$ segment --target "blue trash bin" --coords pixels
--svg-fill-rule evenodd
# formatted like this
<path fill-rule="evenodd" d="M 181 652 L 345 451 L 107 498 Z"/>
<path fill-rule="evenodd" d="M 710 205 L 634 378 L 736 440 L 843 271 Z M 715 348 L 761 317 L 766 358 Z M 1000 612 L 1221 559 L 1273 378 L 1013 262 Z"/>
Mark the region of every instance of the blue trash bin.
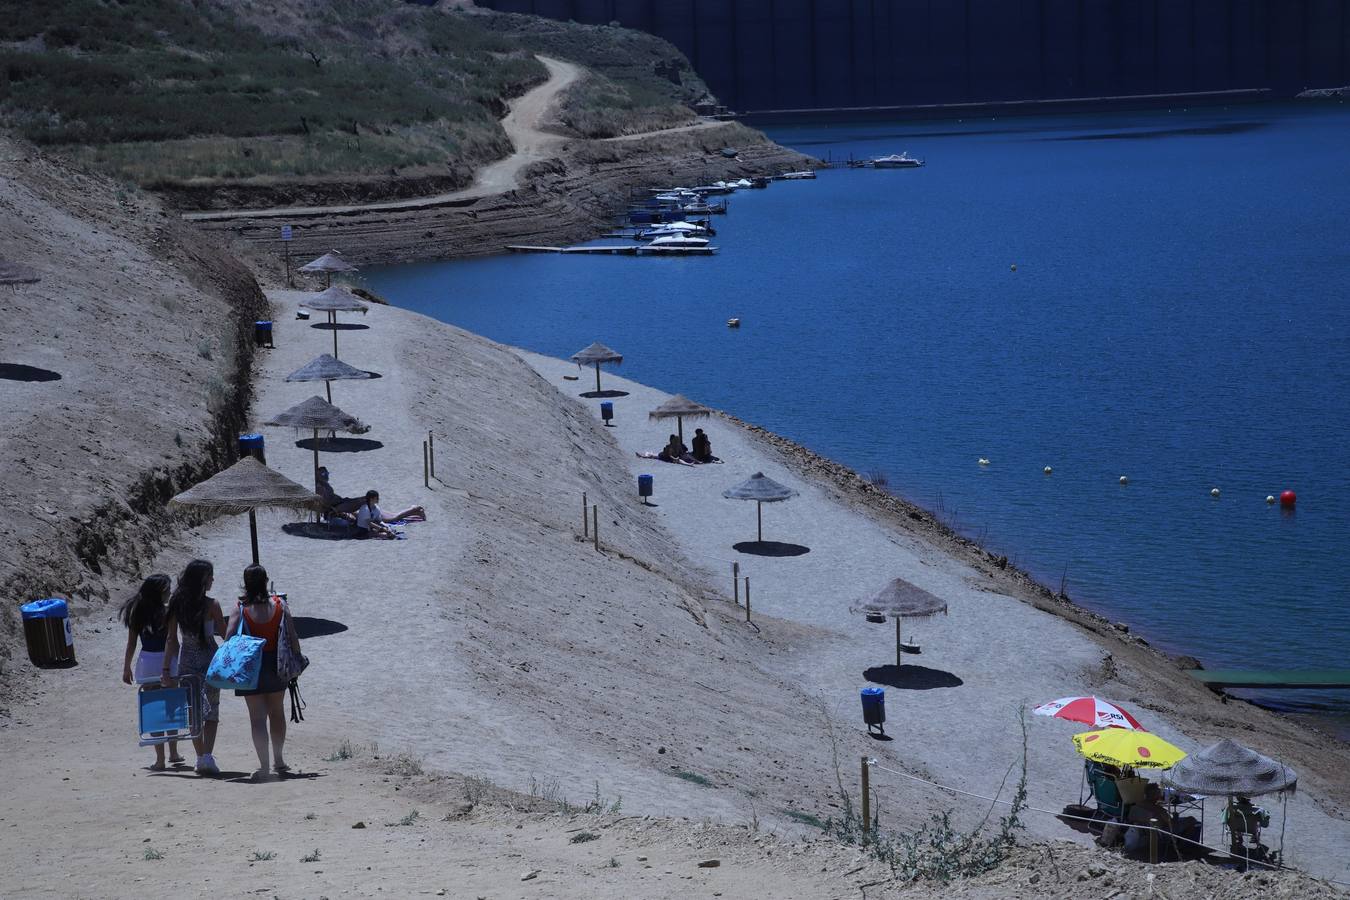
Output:
<path fill-rule="evenodd" d="M 884 735 L 885 711 L 884 689 L 876 686 L 870 686 L 861 689 L 861 701 L 864 721 L 870 732 L 875 728 Z"/>
<path fill-rule="evenodd" d="M 613 403 L 609 401 L 602 401 L 600 407 L 602 420 L 607 424 L 614 418 Z"/>
<path fill-rule="evenodd" d="M 274 347 L 273 338 L 273 322 L 269 320 L 257 320 L 255 323 L 255 344 L 259 346 Z"/>
<path fill-rule="evenodd" d="M 238 444 L 240 457 L 252 456 L 265 465 L 266 461 L 265 457 L 264 436 L 260 433 L 247 433 L 239 435 Z"/>
<path fill-rule="evenodd" d="M 64 599 L 48 598 L 34 601 L 21 606 L 21 614 L 28 653 L 33 664 L 40 668 L 62 668 L 76 665 L 68 606 Z"/>
<path fill-rule="evenodd" d="M 640 497 L 644 499 L 653 496 L 654 480 L 653 474 L 640 474 L 638 477 L 638 492 Z"/>

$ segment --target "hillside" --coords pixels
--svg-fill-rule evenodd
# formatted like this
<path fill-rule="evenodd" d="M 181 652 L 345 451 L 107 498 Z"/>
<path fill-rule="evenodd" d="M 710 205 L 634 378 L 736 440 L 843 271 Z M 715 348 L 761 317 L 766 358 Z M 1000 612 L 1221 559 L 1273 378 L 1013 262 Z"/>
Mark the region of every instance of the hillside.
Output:
<path fill-rule="evenodd" d="M 679 52 L 658 38 L 615 28 L 575 25 L 442 5 L 431 7 L 374 0 L 284 0 L 280 2 L 164 0 L 21 0 L 0 23 L 0 117 L 24 138 L 151 190 L 229 186 L 236 197 L 254 188 L 269 201 L 304 198 L 322 200 L 324 183 L 366 181 L 368 195 L 399 197 L 465 187 L 476 169 L 511 152 L 511 143 L 500 124 L 507 101 L 547 78 L 536 51 L 579 62 L 592 73 L 564 99 L 557 122 L 564 134 L 605 137 L 685 123 L 693 118 L 686 104 L 707 91 Z"/>

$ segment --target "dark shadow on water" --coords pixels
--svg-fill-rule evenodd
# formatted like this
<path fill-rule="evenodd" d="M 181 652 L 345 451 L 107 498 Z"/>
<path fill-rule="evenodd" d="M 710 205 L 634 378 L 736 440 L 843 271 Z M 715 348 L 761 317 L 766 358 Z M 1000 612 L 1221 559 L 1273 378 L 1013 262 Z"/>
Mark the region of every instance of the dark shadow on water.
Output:
<path fill-rule="evenodd" d="M 802 545 L 775 541 L 747 541 L 734 544 L 732 549 L 744 554 L 768 557 L 791 557 L 800 556 L 810 552 L 810 548 Z"/>
<path fill-rule="evenodd" d="M 899 667 L 892 664 L 868 668 L 863 674 L 866 681 L 903 690 L 924 690 L 957 687 L 964 683 L 962 679 L 952 673 L 917 665 L 906 665 Z"/>
<path fill-rule="evenodd" d="M 338 437 L 331 438 L 321 437 L 317 441 L 311 437 L 298 440 L 294 443 L 297 447 L 308 450 L 316 449 L 322 452 L 334 452 L 338 453 L 371 451 L 384 447 L 383 443 L 377 440 L 362 438 Z"/>
<path fill-rule="evenodd" d="M 608 389 L 597 391 L 593 390 L 580 393 L 579 396 L 589 398 L 614 398 L 628 396 L 628 392 L 620 390 L 613 390 Z"/>
<path fill-rule="evenodd" d="M 307 616 L 293 616 L 299 638 L 307 639 L 341 633 L 348 630 L 348 626 L 337 621 Z"/>
<path fill-rule="evenodd" d="M 1147 140 L 1179 136 L 1225 136 L 1245 133 L 1266 128 L 1269 123 L 1261 122 L 1246 122 L 1242 123 L 1225 123 L 1213 125 L 1139 131 L 1106 132 L 1080 135 L 1073 135 L 1043 138 L 1046 141 L 1091 141 L 1114 140 Z"/>
<path fill-rule="evenodd" d="M 20 364 L 8 364 L 0 363 L 0 380 L 5 380 L 25 382 L 47 382 L 59 380 L 63 377 L 59 372 Z"/>
<path fill-rule="evenodd" d="M 350 331 L 361 330 L 367 330 L 371 327 L 365 324 L 357 323 L 339 323 L 320 322 L 311 324 L 310 328 L 324 330 Z"/>
<path fill-rule="evenodd" d="M 332 541 L 356 539 L 357 530 L 354 524 L 350 527 L 332 526 L 323 523 L 307 522 L 285 523 L 282 527 L 283 532 L 292 536 L 321 540 L 328 540 Z"/>

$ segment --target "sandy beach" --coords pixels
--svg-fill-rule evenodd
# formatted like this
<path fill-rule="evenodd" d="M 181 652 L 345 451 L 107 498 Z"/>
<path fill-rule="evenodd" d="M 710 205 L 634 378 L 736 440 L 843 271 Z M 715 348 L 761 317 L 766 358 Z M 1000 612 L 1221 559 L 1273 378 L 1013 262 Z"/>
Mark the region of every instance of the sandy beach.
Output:
<path fill-rule="evenodd" d="M 704 423 L 724 464 L 690 469 L 637 458 L 671 431 L 645 414 L 667 395 L 606 373 L 606 387 L 618 390 L 615 427 L 604 428 L 573 364 L 524 354 L 397 308 L 374 306 L 339 334 L 341 358 L 382 377 L 333 385 L 333 402 L 371 425 L 360 451 L 322 453 L 339 493 L 379 489 L 386 508 L 424 504 L 429 521 L 408 526 L 405 542 L 334 540 L 287 515 L 260 515 L 260 557 L 301 618 L 312 666 L 305 678 L 306 722 L 291 727 L 287 754 L 299 776 L 261 787 L 236 780 L 254 767 L 242 701 L 224 697 L 218 759 L 230 778 L 202 781 L 188 772 L 146 773 L 150 751 L 135 748 L 132 691 L 117 680 L 124 635 L 109 605 L 77 618 L 79 668 L 37 673 L 32 694 L 0 732 L 10 796 L 4 816 L 4 866 L 19 896 L 168 896 L 176 891 L 155 867 L 206 869 L 236 890 L 362 895 L 392 883 L 465 896 L 686 896 L 691 877 L 728 896 L 852 896 L 874 866 L 804 822 L 839 814 L 839 784 L 856 797 L 860 756 L 872 755 L 885 767 L 974 793 L 990 794 L 1020 753 L 1019 706 L 1089 691 L 1128 703 L 1156 732 L 1190 750 L 1225 732 L 1270 752 L 1262 737 L 1281 731 L 1300 741 L 1297 727 L 1245 706 L 1187 694 L 1177 675 L 1146 668 L 1073 623 L 1033 608 L 1012 590 L 824 478 L 808 478 L 810 460 L 721 417 Z M 890 743 L 866 738 L 856 704 L 865 669 L 893 661 L 893 633 L 847 614 L 848 601 L 900 575 L 946 599 L 951 615 L 915 625 L 925 690 L 888 689 Z M 1285 836 L 1289 863 L 1324 877 L 1347 879 L 1347 837 L 1334 754 L 1302 771 Z M 258 352 L 252 424 L 316 393 L 283 377 L 333 345 L 331 332 L 295 318 L 299 292 L 271 291 L 277 348 Z M 141 570 L 176 573 L 193 556 L 216 564 L 218 598 L 229 603 L 249 554 L 246 521 L 227 516 L 183 532 Z M 1078 799 L 1080 764 L 1068 741 L 1074 726 L 1042 719 L 1029 722 L 1029 802 L 1054 811 Z M 941 809 L 972 828 L 987 808 L 878 771 L 873 781 L 883 827 L 915 827 Z M 810 547 L 797 558 L 746 557 L 731 545 L 754 536 L 754 506 L 720 498 L 721 490 L 760 469 L 802 493 L 765 509 L 766 537 Z M 1076 868 L 1104 858 L 1117 873 L 1129 865 L 1072 843 L 1082 838 L 1047 815 L 1028 815 L 1028 840 Z M 269 466 L 308 484 L 313 456 L 291 429 L 264 428 Z M 593 827 L 557 808 L 560 797 L 577 806 L 601 797 L 604 842 L 574 847 L 566 830 Z M 753 626 L 730 598 L 729 560 L 739 557 L 754 586 Z M 1179 865 L 1165 875 L 1216 895 L 1227 889 L 1223 874 Z M 601 508 L 601 553 L 581 537 L 581 492 Z M 323 866 L 248 864 L 249 853 L 277 846 L 283 863 L 321 849 Z M 437 479 L 424 488 L 420 444 L 435 434 Z M 655 507 L 638 502 L 635 474 L 656 474 Z M 725 868 L 697 870 L 709 847 L 724 848 Z M 1004 877 L 1029 879 L 1038 864 L 1022 859 Z M 997 896 L 1003 888 L 971 883 L 969 896 Z M 358 748 L 352 761 L 334 752 L 345 740 Z M 647 871 L 635 856 L 673 860 Z M 1175 691 L 1144 690 L 1172 678 Z M 143 860 L 147 843 L 166 860 Z"/>

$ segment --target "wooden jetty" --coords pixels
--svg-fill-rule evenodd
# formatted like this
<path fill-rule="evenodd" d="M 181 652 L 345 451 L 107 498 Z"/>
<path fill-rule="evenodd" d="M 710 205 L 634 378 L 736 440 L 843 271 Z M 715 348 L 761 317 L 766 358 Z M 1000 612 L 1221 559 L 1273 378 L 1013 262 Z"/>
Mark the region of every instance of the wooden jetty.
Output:
<path fill-rule="evenodd" d="M 1186 670 L 1186 674 L 1209 687 L 1218 690 L 1226 688 L 1283 689 L 1350 689 L 1350 669 L 1325 668 L 1293 670 L 1195 669 Z"/>
<path fill-rule="evenodd" d="M 559 247 L 555 246 L 507 245 L 505 249 L 511 252 L 524 253 L 594 254 L 611 255 L 636 255 L 638 246 Z"/>

